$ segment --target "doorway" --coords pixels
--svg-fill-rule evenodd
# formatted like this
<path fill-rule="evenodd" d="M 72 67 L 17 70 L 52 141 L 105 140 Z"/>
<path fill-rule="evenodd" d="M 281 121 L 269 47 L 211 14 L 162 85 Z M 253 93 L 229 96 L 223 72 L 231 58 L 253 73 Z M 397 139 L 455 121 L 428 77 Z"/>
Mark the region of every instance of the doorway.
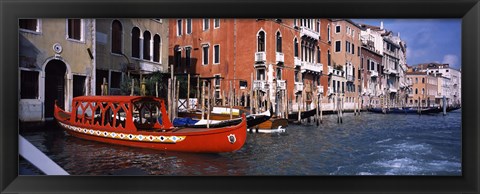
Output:
<path fill-rule="evenodd" d="M 45 91 L 44 95 L 45 99 L 44 106 L 45 114 L 45 118 L 53 118 L 54 112 L 54 104 L 57 99 L 57 105 L 63 109 L 65 109 L 65 89 L 66 71 L 66 67 L 65 63 L 59 60 L 52 60 L 48 62 L 45 68 Z"/>

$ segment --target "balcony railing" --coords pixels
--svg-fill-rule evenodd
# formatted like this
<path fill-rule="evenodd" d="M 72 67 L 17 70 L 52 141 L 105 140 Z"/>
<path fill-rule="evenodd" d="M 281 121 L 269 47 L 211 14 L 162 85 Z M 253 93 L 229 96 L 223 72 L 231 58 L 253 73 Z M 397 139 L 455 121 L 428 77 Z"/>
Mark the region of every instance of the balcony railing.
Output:
<path fill-rule="evenodd" d="M 295 66 L 301 66 L 302 65 L 301 61 L 298 57 L 294 57 L 294 62 Z"/>
<path fill-rule="evenodd" d="M 277 89 L 281 90 L 285 90 L 286 88 L 286 81 L 284 80 L 277 80 Z"/>
<path fill-rule="evenodd" d="M 354 76 L 352 75 L 348 75 L 346 76 L 347 80 L 347 81 L 352 82 L 354 81 Z"/>
<path fill-rule="evenodd" d="M 328 66 L 328 75 L 329 75 L 333 74 L 333 70 L 334 70 L 332 66 Z"/>
<path fill-rule="evenodd" d="M 307 36 L 312 38 L 316 40 L 320 40 L 319 39 L 320 34 L 317 32 L 307 27 L 302 26 L 301 28 L 300 26 L 300 35 L 303 36 Z"/>
<path fill-rule="evenodd" d="M 266 86 L 266 80 L 254 80 L 253 85 L 254 90 L 264 90 L 266 89 L 265 84 Z"/>
<path fill-rule="evenodd" d="M 303 91 L 304 85 L 302 82 L 295 82 L 294 85 L 294 91 L 296 92 Z"/>
<path fill-rule="evenodd" d="M 256 52 L 255 55 L 255 62 L 260 63 L 258 62 L 262 63 L 260 62 L 266 62 L 266 53 L 264 52 Z"/>
<path fill-rule="evenodd" d="M 300 64 L 302 64 L 302 72 L 304 72 L 308 70 L 308 71 L 317 72 L 322 72 L 323 68 L 323 65 L 320 63 L 316 63 L 304 62 L 304 61 Z"/>
<path fill-rule="evenodd" d="M 280 52 L 276 52 L 276 62 L 279 63 L 284 63 L 284 54 Z"/>
<path fill-rule="evenodd" d="M 388 90 L 390 91 L 388 92 L 395 93 L 397 92 L 397 88 L 395 88 L 392 84 L 387 85 L 389 86 Z"/>
<path fill-rule="evenodd" d="M 374 70 L 369 70 L 371 78 L 372 77 L 378 77 L 378 72 Z"/>
<path fill-rule="evenodd" d="M 390 74 L 397 74 L 398 76 L 398 71 L 395 69 L 389 69 Z"/>
<path fill-rule="evenodd" d="M 329 74 L 331 74 L 337 76 L 344 77 L 344 71 L 331 68 L 331 70 L 329 66 L 329 68 Z"/>

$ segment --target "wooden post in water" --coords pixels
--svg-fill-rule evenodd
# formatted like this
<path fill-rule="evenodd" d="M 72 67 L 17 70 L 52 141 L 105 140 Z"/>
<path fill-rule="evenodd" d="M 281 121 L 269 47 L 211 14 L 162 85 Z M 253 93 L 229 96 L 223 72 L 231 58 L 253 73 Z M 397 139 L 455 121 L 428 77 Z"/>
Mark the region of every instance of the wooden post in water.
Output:
<path fill-rule="evenodd" d="M 202 87 L 201 102 L 201 107 L 202 115 L 201 119 L 204 120 L 205 116 L 204 118 L 205 112 L 205 80 L 203 80 L 202 83 Z"/>
<path fill-rule="evenodd" d="M 200 105 L 200 98 L 201 100 L 200 95 L 200 77 L 201 76 L 197 75 L 197 86 L 196 90 L 197 88 L 196 95 L 197 102 L 196 105 L 196 109 L 198 109 Z M 203 93 L 202 94 L 203 96 Z"/>
<path fill-rule="evenodd" d="M 156 94 L 157 99 L 158 97 L 158 82 L 156 82 L 155 84 Z"/>
<path fill-rule="evenodd" d="M 222 90 L 222 95 L 221 93 L 222 97 L 222 106 L 226 106 L 226 100 L 228 103 L 228 99 L 225 98 L 225 92 L 226 91 Z"/>
<path fill-rule="evenodd" d="M 131 96 L 135 95 L 134 94 L 134 80 L 132 77 L 131 91 L 130 97 Z"/>
<path fill-rule="evenodd" d="M 270 102 L 271 104 L 270 94 L 270 90 L 268 87 L 266 94 L 265 93 L 266 101 L 267 104 L 266 105 L 266 110 L 263 111 L 265 111 L 269 110 L 271 105 Z"/>
<path fill-rule="evenodd" d="M 418 109 L 417 110 L 418 114 L 421 114 L 421 100 L 419 96 L 418 99 Z"/>
<path fill-rule="evenodd" d="M 168 80 L 167 96 L 168 106 L 167 105 L 168 109 L 168 116 L 170 120 L 171 122 L 172 120 L 172 108 L 171 104 L 172 104 L 171 94 L 171 90 L 172 84 L 171 83 L 172 81 L 170 77 Z"/>
<path fill-rule="evenodd" d="M 231 99 L 229 103 L 230 109 L 230 119 L 234 118 L 233 117 L 233 109 L 232 111 L 233 107 L 231 101 Z M 229 94 L 230 94 L 229 97 L 230 95 L 229 99 L 233 98 L 232 97 L 232 81 L 230 81 Z"/>
<path fill-rule="evenodd" d="M 442 104 L 443 114 L 445 117 L 446 113 L 446 96 L 444 95 L 442 99 Z"/>
<path fill-rule="evenodd" d="M 190 95 L 190 74 L 187 74 L 187 92 L 186 101 L 187 99 L 186 106 L 187 106 L 186 109 L 187 111 L 190 107 L 189 97 Z"/>
<path fill-rule="evenodd" d="M 253 73 L 251 73 L 251 81 L 249 95 L 249 99 L 250 97 L 249 103 L 250 113 L 253 114 Z"/>
<path fill-rule="evenodd" d="M 302 96 L 301 94 L 300 96 L 297 100 L 297 115 L 298 113 L 297 118 L 297 122 L 301 122 L 301 112 L 302 102 L 301 104 L 302 98 L 301 100 Z M 303 90 L 302 93 L 303 95 Z"/>
<path fill-rule="evenodd" d="M 356 101 L 354 96 L 353 99 L 353 116 L 357 116 L 357 108 L 355 103 Z"/>
<path fill-rule="evenodd" d="M 176 97 L 175 106 L 174 111 L 175 109 L 175 118 L 178 117 L 178 112 L 179 106 L 178 108 L 179 102 L 178 104 L 179 100 L 179 89 L 180 83 L 177 79 L 176 90 Z"/>
<path fill-rule="evenodd" d="M 103 81 L 101 85 L 101 95 L 104 96 L 106 92 L 105 89 L 106 79 L 104 76 Z"/>
<path fill-rule="evenodd" d="M 343 117 L 344 101 L 344 94 L 341 94 L 339 97 L 339 103 L 338 107 L 339 111 L 339 123 L 343 123 Z"/>
<path fill-rule="evenodd" d="M 317 126 L 319 126 L 319 97 L 318 92 L 319 94 L 318 88 L 317 86 L 317 89 L 315 91 L 314 100 L 316 112 L 315 119 L 315 123 L 316 121 Z"/>
<path fill-rule="evenodd" d="M 207 106 L 207 128 L 209 128 L 210 122 L 210 106 L 211 100 L 210 102 L 211 94 L 211 83 L 208 83 L 208 91 Z"/>
<path fill-rule="evenodd" d="M 320 94 L 319 107 L 320 105 L 319 109 L 320 107 L 320 123 L 323 124 L 323 115 L 322 104 L 323 94 Z"/>
<path fill-rule="evenodd" d="M 145 78 L 142 78 L 140 86 L 141 86 L 140 89 L 141 94 L 139 95 L 144 96 L 146 95 L 146 85 Z"/>

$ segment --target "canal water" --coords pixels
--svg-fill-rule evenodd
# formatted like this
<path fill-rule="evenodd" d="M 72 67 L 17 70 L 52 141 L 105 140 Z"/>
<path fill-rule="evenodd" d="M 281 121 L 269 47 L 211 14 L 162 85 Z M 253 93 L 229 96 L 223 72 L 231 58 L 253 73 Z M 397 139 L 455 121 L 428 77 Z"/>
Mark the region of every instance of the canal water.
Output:
<path fill-rule="evenodd" d="M 338 124 L 336 116 L 332 115 L 324 116 L 324 122 L 317 127 L 314 123 L 302 125 L 290 125 L 284 134 L 248 134 L 247 141 L 241 150 L 232 153 L 212 154 L 200 154 L 168 152 L 112 145 L 79 139 L 68 135 L 55 125 L 37 130 L 20 130 L 23 136 L 72 175 L 461 175 L 462 168 L 461 137 L 461 109 L 445 115 L 389 115 L 366 113 L 356 116 L 351 113 L 346 113 L 342 124 Z M 20 174 L 42 174 L 22 157 L 20 163 Z"/>

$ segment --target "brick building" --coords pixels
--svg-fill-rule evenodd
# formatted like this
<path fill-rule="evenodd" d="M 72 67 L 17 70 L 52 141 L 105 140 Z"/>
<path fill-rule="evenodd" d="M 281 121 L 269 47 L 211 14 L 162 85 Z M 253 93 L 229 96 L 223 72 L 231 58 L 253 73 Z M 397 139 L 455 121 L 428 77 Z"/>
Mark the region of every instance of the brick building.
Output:
<path fill-rule="evenodd" d="M 329 69 L 321 63 L 327 63 L 329 47 L 328 36 L 328 28 L 330 21 L 326 19 L 206 19 L 190 19 L 171 19 L 169 24 L 170 31 L 169 36 L 169 56 L 176 72 L 181 73 L 197 74 L 201 77 L 217 77 L 212 81 L 215 87 L 215 97 L 220 98 L 227 93 L 232 82 L 237 102 L 248 96 L 251 88 L 259 92 L 259 96 L 269 96 L 274 110 L 282 109 L 285 96 L 295 106 L 304 90 L 306 100 L 311 101 L 313 92 L 322 80 L 326 84 L 328 77 L 321 78 L 323 72 Z M 253 84 L 250 77 L 253 76 Z"/>

